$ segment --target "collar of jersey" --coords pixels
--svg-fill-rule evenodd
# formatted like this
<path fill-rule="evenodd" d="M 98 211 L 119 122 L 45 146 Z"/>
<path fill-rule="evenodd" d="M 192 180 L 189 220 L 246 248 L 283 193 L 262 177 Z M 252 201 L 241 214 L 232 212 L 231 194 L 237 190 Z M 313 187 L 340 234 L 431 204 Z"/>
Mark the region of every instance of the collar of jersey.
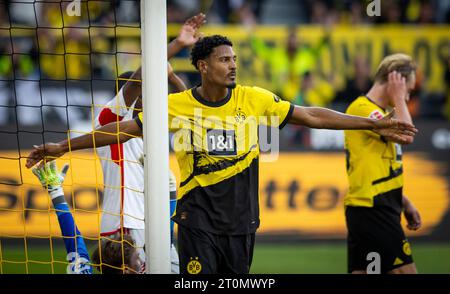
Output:
<path fill-rule="evenodd" d="M 232 92 L 232 89 L 228 89 L 228 92 L 225 98 L 219 101 L 215 102 L 209 101 L 205 99 L 198 93 L 197 88 L 201 85 L 198 85 L 191 89 L 191 90 L 193 97 L 200 103 L 210 107 L 219 107 L 224 105 L 230 100 Z"/>
<path fill-rule="evenodd" d="M 387 110 L 376 103 L 369 97 L 367 95 L 363 95 L 363 97 L 367 98 L 370 102 L 374 104 L 378 107 L 381 108 L 385 113 L 386 111 Z"/>

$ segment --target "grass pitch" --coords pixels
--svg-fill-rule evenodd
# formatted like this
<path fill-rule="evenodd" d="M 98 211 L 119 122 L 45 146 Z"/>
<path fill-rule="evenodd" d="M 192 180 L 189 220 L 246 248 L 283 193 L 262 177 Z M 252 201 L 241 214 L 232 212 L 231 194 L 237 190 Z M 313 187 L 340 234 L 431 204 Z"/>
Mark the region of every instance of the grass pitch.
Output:
<path fill-rule="evenodd" d="M 256 243 L 251 273 L 258 274 L 346 274 L 346 248 L 345 243 L 337 243 L 315 242 L 317 243 L 276 244 Z M 50 246 L 37 245 L 33 246 L 28 245 L 27 256 L 23 246 L 3 244 L 1 248 L 1 273 L 8 274 L 23 274 L 27 273 L 38 274 L 65 273 L 67 265 L 65 261 L 65 251 L 63 246 L 54 246 L 52 255 Z M 412 242 L 412 251 L 419 273 L 450 274 L 450 243 L 430 243 Z M 91 250 L 92 246 L 87 245 Z"/>

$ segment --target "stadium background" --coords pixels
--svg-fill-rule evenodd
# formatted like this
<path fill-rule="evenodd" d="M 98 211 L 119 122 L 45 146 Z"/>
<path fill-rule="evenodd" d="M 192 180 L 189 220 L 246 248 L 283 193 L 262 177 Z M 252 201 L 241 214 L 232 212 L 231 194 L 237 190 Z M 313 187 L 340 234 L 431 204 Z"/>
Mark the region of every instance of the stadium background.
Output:
<path fill-rule="evenodd" d="M 414 202 L 422 214 L 423 226 L 418 232 L 408 233 L 419 272 L 434 273 L 450 273 L 450 203 L 449 199 L 450 129 L 450 50 L 449 1 L 381 0 L 381 17 L 366 16 L 366 6 L 370 1 L 287 1 L 283 0 L 247 1 L 200 1 L 168 0 L 168 40 L 176 36 L 181 22 L 201 10 L 208 14 L 208 23 L 201 31 L 206 34 L 222 34 L 231 37 L 238 57 L 238 82 L 244 84 L 265 87 L 298 104 L 324 106 L 343 111 L 356 93 L 363 93 L 383 56 L 395 52 L 404 52 L 412 55 L 419 65 L 417 88 L 409 104 L 415 123 L 420 131 L 414 143 L 405 148 L 405 192 Z M 71 135 L 91 131 L 93 117 L 114 93 L 117 74 L 136 69 L 140 62 L 139 1 L 81 1 L 81 16 L 70 17 L 64 12 L 68 2 L 50 1 L 0 1 L 0 269 L 2 273 L 36 273 L 65 272 L 65 256 L 56 219 L 47 196 L 29 170 L 24 169 L 24 159 L 32 145 L 66 138 L 68 128 Z M 342 132 L 286 127 L 281 134 L 279 159 L 275 162 L 260 164 L 261 227 L 258 234 L 252 273 L 346 273 L 345 226 L 342 201 L 347 189 Z M 68 161 L 72 166 L 65 183 L 66 196 L 75 212 L 76 222 L 92 247 L 98 237 L 102 191 L 101 171 L 93 151 L 70 153 L 58 162 Z M 290 74 L 280 80 L 282 64 L 276 57 L 286 53 L 286 44 L 290 34 L 297 36 L 298 52 L 307 54 L 308 62 L 291 65 Z M 190 87 L 198 83 L 198 77 L 188 60 L 189 50 L 184 50 L 171 61 L 174 68 Z M 178 172 L 173 156 L 170 164 Z"/>

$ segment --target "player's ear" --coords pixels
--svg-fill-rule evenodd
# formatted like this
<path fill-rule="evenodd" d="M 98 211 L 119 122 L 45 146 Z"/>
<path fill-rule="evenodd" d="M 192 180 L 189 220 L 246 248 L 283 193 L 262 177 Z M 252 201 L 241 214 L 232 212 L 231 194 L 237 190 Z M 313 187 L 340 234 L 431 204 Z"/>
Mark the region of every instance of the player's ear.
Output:
<path fill-rule="evenodd" d="M 204 60 L 199 60 L 197 63 L 199 71 L 201 72 L 199 73 L 206 74 L 207 70 L 207 62 Z"/>

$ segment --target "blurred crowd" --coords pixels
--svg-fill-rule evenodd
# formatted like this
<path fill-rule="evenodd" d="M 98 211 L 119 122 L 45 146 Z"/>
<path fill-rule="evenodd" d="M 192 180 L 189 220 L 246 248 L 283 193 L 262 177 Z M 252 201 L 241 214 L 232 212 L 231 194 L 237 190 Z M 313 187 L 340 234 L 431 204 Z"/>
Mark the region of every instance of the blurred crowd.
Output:
<path fill-rule="evenodd" d="M 168 23 L 181 23 L 200 10 L 207 14 L 209 24 L 237 24 L 248 28 L 257 25 L 284 25 L 289 31 L 284 47 L 269 46 L 264 40 L 252 36 L 249 40 L 249 46 L 255 56 L 270 66 L 271 89 L 282 97 L 300 105 L 327 106 L 343 112 L 352 99 L 367 91 L 372 84 L 371 75 L 375 69 L 370 66 L 367 56 L 359 55 L 353 59 L 353 74 L 336 88 L 336 76 L 318 75 L 314 69 L 322 50 L 331 44 L 327 34 L 316 44 L 307 47 L 298 37 L 295 29 L 304 24 L 315 24 L 329 29 L 338 25 L 421 24 L 450 24 L 450 0 L 381 0 L 381 17 L 369 17 L 366 12 L 367 5 L 373 1 L 360 0 L 167 0 Z M 138 67 L 140 50 L 139 35 L 121 35 L 117 39 L 118 27 L 139 28 L 139 1 L 135 0 L 81 2 L 80 17 L 71 17 L 64 13 L 69 2 L 20 0 L 22 1 L 0 1 L 0 91 L 4 80 L 81 80 L 90 81 L 94 79 L 114 80 L 121 72 Z M 423 76 L 418 72 L 417 86 L 410 103 L 411 112 L 414 117 L 441 118 L 450 118 L 450 39 L 446 58 L 443 62 L 445 89 L 439 93 L 425 93 L 422 88 Z M 0 105 L 12 105 L 2 100 L 13 99 L 0 94 Z M 302 133 L 293 130 L 293 140 L 301 140 Z M 186 81 L 192 86 L 195 80 Z"/>
<path fill-rule="evenodd" d="M 391 23 L 414 24 L 434 24 L 450 22 L 450 1 L 446 0 L 167 0 L 167 19 L 169 23 L 181 23 L 190 16 L 200 11 L 207 13 L 208 23 L 215 24 L 268 24 L 287 25 L 310 24 L 332 25 L 343 24 L 387 24 Z M 109 26 L 113 24 L 135 24 L 139 22 L 139 0 L 91 1 L 81 1 L 81 18 L 62 17 L 60 13 L 69 5 L 70 1 L 48 0 L 42 2 L 34 0 L 0 0 L 0 24 L 11 23 L 35 26 L 60 25 L 67 27 L 76 22 L 81 26 L 88 24 Z M 367 12 L 367 6 L 374 1 L 380 1 L 380 17 L 368 17 Z"/>
<path fill-rule="evenodd" d="M 377 24 L 396 23 L 416 23 L 420 24 L 445 23 L 450 22 L 450 1 L 444 0 L 381 0 L 381 15 L 377 18 L 368 17 L 366 10 L 367 5 L 373 1 L 365 0 L 220 0 L 216 1 L 206 0 L 193 1 L 189 0 L 168 0 L 168 17 L 170 22 L 181 22 L 194 12 L 199 10 L 208 11 L 208 21 L 212 23 L 233 24 L 247 24 L 251 23 L 292 25 L 297 24 L 356 24 L 373 23 Z"/>

